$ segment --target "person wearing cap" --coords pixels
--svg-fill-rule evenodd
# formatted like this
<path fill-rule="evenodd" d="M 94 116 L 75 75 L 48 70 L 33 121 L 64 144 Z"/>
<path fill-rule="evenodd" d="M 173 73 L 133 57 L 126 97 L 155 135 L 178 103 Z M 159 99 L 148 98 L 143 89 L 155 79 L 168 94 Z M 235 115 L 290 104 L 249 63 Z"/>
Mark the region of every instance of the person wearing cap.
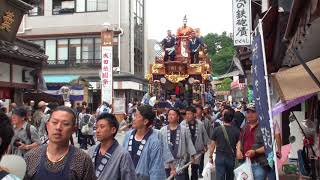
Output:
<path fill-rule="evenodd" d="M 0 112 L 0 160 L 1 160 L 3 156 L 7 151 L 10 144 L 11 140 L 14 135 L 14 133 L 12 125 L 9 119 L 5 113 L 4 112 Z M 9 173 L 6 169 L 5 167 L 0 167 L 0 179 L 5 180 L 18 180 L 19 178 L 14 175 Z"/>
<path fill-rule="evenodd" d="M 38 104 L 37 109 L 33 115 L 33 119 L 34 125 L 37 129 L 39 128 L 42 120 L 45 116 L 44 112 L 48 104 L 49 103 L 43 102 L 45 101 L 40 101 Z"/>
<path fill-rule="evenodd" d="M 128 131 L 124 139 L 123 145 L 126 150 L 128 150 L 134 164 L 137 177 L 138 180 L 150 179 L 151 180 L 164 180 L 166 177 L 164 162 L 163 148 L 161 140 L 159 137 L 159 133 L 152 129 L 152 125 L 155 117 L 152 107 L 148 105 L 143 105 L 138 107 L 135 114 L 135 118 L 133 122 L 133 130 Z"/>
<path fill-rule="evenodd" d="M 270 169 L 268 162 L 265 156 L 265 152 L 263 136 L 261 130 L 258 126 L 259 126 L 258 115 L 256 111 L 255 104 L 252 103 L 247 106 L 247 112 L 246 117 L 247 123 L 244 127 L 242 133 L 241 131 L 240 139 L 238 143 L 237 151 L 237 155 L 238 159 L 243 160 L 247 157 L 251 159 L 253 176 L 255 180 L 265 180 Z"/>
<path fill-rule="evenodd" d="M 15 135 L 14 136 L 11 143 L 10 150 L 11 154 L 13 154 L 18 155 L 23 157 L 28 151 L 37 147 L 38 147 L 41 142 L 36 128 L 32 125 L 31 125 L 27 122 L 26 121 L 27 112 L 25 109 L 21 108 L 15 108 L 12 113 L 11 121 L 14 126 Z"/>
<path fill-rule="evenodd" d="M 95 171 L 96 176 L 98 180 L 112 179 L 117 180 L 117 179 L 126 180 L 136 180 L 135 168 L 129 153 L 121 146 L 115 138 L 119 128 L 119 124 L 115 116 L 108 113 L 104 113 L 97 117 L 96 128 L 96 135 L 97 139 L 100 143 L 90 148 L 88 152 L 89 156 L 91 157 L 94 165 Z"/>
<path fill-rule="evenodd" d="M 25 180 L 69 180 L 73 179 L 94 180 L 96 179 L 94 172 L 92 161 L 90 156 L 80 149 L 70 145 L 69 141 L 76 129 L 76 114 L 71 107 L 59 106 L 53 110 L 46 125 L 48 132 L 48 137 L 49 139 L 48 144 L 44 144 L 28 152 L 25 157 L 27 168 Z"/>

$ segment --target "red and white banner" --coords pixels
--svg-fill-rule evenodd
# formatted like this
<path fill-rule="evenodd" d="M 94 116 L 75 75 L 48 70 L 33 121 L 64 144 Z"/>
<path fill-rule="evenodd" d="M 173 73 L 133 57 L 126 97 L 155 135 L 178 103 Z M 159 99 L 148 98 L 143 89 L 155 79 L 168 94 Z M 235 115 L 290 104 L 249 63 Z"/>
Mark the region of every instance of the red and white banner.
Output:
<path fill-rule="evenodd" d="M 104 101 L 110 104 L 111 105 L 113 101 L 113 77 L 112 73 L 113 69 L 112 52 L 112 46 L 103 46 L 101 47 L 102 55 L 102 60 L 101 79 L 101 84 L 102 82 L 101 91 L 101 96 L 102 102 Z"/>

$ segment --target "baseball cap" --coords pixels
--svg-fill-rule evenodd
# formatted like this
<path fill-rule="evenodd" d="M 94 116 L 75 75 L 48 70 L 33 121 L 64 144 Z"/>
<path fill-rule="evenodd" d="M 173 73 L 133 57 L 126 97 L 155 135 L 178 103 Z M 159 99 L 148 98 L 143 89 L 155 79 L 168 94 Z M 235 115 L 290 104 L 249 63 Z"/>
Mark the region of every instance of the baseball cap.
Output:
<path fill-rule="evenodd" d="M 49 104 L 43 101 L 40 101 L 38 104 L 39 109 L 40 108 L 44 106 L 47 106 Z"/>
<path fill-rule="evenodd" d="M 247 110 L 256 111 L 256 108 L 254 103 L 250 103 L 247 105 L 247 109 L 245 110 L 249 111 Z"/>

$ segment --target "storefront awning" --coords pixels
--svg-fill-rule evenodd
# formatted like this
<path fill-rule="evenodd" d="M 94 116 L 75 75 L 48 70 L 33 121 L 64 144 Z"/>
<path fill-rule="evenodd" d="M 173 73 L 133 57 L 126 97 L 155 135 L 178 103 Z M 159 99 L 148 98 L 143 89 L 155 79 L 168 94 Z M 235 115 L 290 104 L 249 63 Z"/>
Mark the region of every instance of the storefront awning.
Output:
<path fill-rule="evenodd" d="M 287 110 L 288 110 L 293 107 L 307 100 L 317 94 L 315 93 L 313 94 L 312 94 L 300 97 L 293 100 L 292 100 L 285 102 L 279 102 L 276 104 L 275 105 L 272 110 L 272 115 L 275 116 Z"/>
<path fill-rule="evenodd" d="M 287 101 L 291 100 L 314 93 L 316 93 L 320 91 L 320 89 L 307 72 L 303 67 L 302 65 L 299 65 L 294 67 L 277 73 L 272 75 L 272 78 L 276 85 L 281 99 L 283 101 Z M 318 79 L 320 79 L 320 58 L 317 58 L 317 59 L 310 61 L 306 63 L 311 70 Z"/>
<path fill-rule="evenodd" d="M 44 75 L 45 82 L 48 83 L 68 83 L 73 80 L 77 79 L 81 76 L 73 75 Z"/>

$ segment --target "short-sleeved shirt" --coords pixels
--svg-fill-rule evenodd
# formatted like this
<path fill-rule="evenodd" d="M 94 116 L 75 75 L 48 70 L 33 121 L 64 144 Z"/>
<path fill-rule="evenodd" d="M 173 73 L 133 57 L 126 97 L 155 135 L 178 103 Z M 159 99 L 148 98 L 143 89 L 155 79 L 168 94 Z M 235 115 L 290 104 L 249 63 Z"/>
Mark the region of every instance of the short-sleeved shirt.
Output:
<path fill-rule="evenodd" d="M 252 146 L 255 142 L 255 131 L 258 127 L 258 125 L 256 126 L 255 127 L 251 129 L 250 126 L 246 126 L 246 129 L 245 127 L 243 134 L 242 132 L 241 137 L 243 136 L 244 141 L 243 148 L 243 154 L 244 154 L 248 151 L 252 149 Z"/>
<path fill-rule="evenodd" d="M 14 142 L 16 142 L 18 140 L 23 143 L 28 145 L 34 143 L 41 144 L 40 137 L 39 137 L 37 129 L 33 126 L 31 124 L 30 129 L 31 139 L 28 138 L 27 132 L 26 128 L 28 123 L 26 122 L 25 122 L 21 129 L 15 128 L 14 130 L 15 134 L 13 138 L 12 137 L 11 145 L 11 149 L 12 149 L 11 153 L 17 155 L 21 156 L 23 157 L 27 152 L 26 150 L 22 150 L 15 146 L 14 147 Z"/>
<path fill-rule="evenodd" d="M 216 152 L 217 154 L 221 153 L 226 154 L 232 154 L 236 152 L 236 147 L 238 140 L 239 142 L 240 134 L 240 130 L 237 128 L 233 126 L 224 126 L 226 129 L 229 139 L 231 146 L 230 147 L 225 137 L 221 126 L 215 128 L 212 134 L 212 140 L 215 141 L 216 145 Z M 233 147 L 233 152 L 232 152 L 231 147 Z"/>

